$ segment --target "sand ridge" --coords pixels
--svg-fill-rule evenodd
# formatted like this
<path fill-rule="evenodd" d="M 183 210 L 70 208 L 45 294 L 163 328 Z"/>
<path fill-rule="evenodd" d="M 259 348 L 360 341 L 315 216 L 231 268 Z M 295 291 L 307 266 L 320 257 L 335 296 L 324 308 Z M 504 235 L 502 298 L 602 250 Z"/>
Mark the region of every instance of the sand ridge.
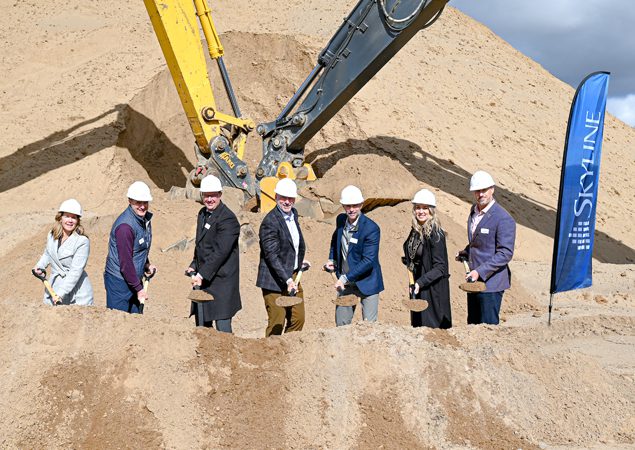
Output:
<path fill-rule="evenodd" d="M 455 328 L 448 331 L 412 329 L 400 302 L 406 293 L 406 274 L 398 259 L 410 224 L 408 202 L 368 213 L 382 228 L 380 255 L 386 286 L 380 306 L 380 322 L 335 329 L 328 275 L 314 269 L 305 275 L 307 322 L 304 332 L 263 340 L 266 317 L 260 292 L 255 286 L 258 245 L 243 249 L 240 260 L 243 309 L 234 320 L 235 337 L 194 328 L 186 299 L 187 281 L 181 274 L 191 258 L 193 249 L 161 251 L 180 239 L 192 238 L 198 204 L 169 196 L 171 186 L 182 186 L 194 160 L 192 137 L 142 3 L 113 2 L 106 8 L 73 0 L 50 9 L 29 1 L 16 1 L 0 19 L 3 31 L 0 169 L 0 360 L 5 389 L 0 391 L 0 447 L 339 448 L 632 448 L 635 444 L 635 304 L 635 242 L 631 219 L 634 199 L 629 155 L 635 131 L 611 116 L 606 117 L 601 172 L 593 288 L 557 295 L 553 327 L 546 326 L 550 261 L 564 132 L 573 90 L 483 27 L 449 6 L 436 24 L 416 37 L 307 145 L 307 157 L 321 177 L 304 194 L 337 201 L 340 188 L 353 181 L 369 196 L 409 196 L 424 186 L 435 192 L 451 253 L 466 245 L 465 223 L 470 201 L 466 186 L 473 170 L 486 168 L 497 178 L 497 198 L 519 222 L 511 291 L 506 292 L 501 327 L 466 326 L 465 295 L 457 288 L 462 266 L 451 260 L 451 296 Z M 226 60 L 243 114 L 259 122 L 274 118 L 312 67 L 318 52 L 355 2 L 241 1 L 212 4 L 226 50 Z M 110 226 L 123 207 L 126 187 L 137 178 L 153 188 L 154 240 L 151 259 L 159 268 L 143 318 L 106 310 L 102 276 Z M 71 196 L 81 200 L 91 244 L 88 272 L 96 292 L 94 308 L 50 308 L 41 304 L 41 285 L 29 273 L 40 254 L 58 203 Z M 326 259 L 333 222 L 301 218 L 310 260 L 318 267 Z M 253 169 L 262 153 L 258 136 L 250 135 L 246 160 Z M 257 230 L 263 214 L 241 211 L 240 221 Z M 217 73 L 211 69 L 217 98 L 223 97 Z"/>

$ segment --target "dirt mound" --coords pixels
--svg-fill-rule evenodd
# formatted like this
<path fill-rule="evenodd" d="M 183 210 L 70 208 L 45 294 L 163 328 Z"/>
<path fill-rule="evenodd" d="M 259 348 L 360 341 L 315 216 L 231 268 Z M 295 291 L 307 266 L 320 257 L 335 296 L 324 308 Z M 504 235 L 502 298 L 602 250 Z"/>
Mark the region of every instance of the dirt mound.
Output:
<path fill-rule="evenodd" d="M 244 309 L 234 318 L 234 337 L 194 328 L 185 297 L 189 287 L 181 273 L 192 257 L 192 247 L 169 248 L 193 237 L 197 203 L 170 198 L 170 187 L 183 185 L 194 163 L 193 139 L 142 4 L 117 1 L 106 9 L 72 0 L 53 9 L 25 3 L 7 7 L 3 18 L 2 101 L 3 144 L 0 148 L 0 361 L 4 389 L 0 390 L 0 447 L 209 448 L 631 448 L 635 443 L 635 334 L 635 241 L 631 217 L 635 199 L 630 178 L 634 163 L 622 157 L 633 145 L 635 132 L 610 116 L 606 120 L 592 288 L 556 296 L 552 327 L 546 326 L 551 251 L 564 131 L 573 90 L 473 21 L 449 7 L 435 25 L 416 37 L 307 145 L 307 157 L 321 177 L 305 193 L 337 203 L 343 185 L 357 183 L 366 196 L 407 198 L 423 186 L 435 192 L 451 255 L 465 244 L 469 176 L 475 169 L 488 169 L 497 179 L 496 197 L 519 222 L 511 290 L 505 294 L 501 327 L 466 326 L 465 294 L 456 288 L 463 272 L 460 263 L 450 262 L 453 330 L 412 329 L 400 301 L 406 294 L 406 273 L 398 258 L 411 221 L 408 201 L 368 213 L 382 228 L 380 255 L 386 288 L 380 304 L 380 323 L 334 328 L 331 279 L 317 268 L 327 258 L 332 220 L 301 220 L 314 269 L 304 275 L 307 320 L 304 332 L 263 340 L 266 317 L 260 290 L 255 287 L 258 245 L 246 246 L 241 253 L 241 291 Z M 353 5 L 349 2 L 254 1 L 219 3 L 214 10 L 226 52 L 226 61 L 243 114 L 259 122 L 273 120 L 313 66 L 318 51 Z M 143 317 L 106 310 L 102 277 L 111 223 L 123 207 L 126 187 L 136 178 L 148 182 L 153 189 L 154 235 L 151 259 L 159 267 Z M 71 196 L 79 199 L 86 212 L 83 220 L 92 243 L 87 271 L 95 289 L 94 308 L 52 308 L 41 305 L 42 285 L 29 274 L 41 252 L 58 203 Z M 260 139 L 250 135 L 246 155 L 252 169 L 261 157 Z M 215 67 L 210 69 L 220 110 L 229 111 Z M 257 230 L 263 214 L 240 211 L 241 222 Z"/>

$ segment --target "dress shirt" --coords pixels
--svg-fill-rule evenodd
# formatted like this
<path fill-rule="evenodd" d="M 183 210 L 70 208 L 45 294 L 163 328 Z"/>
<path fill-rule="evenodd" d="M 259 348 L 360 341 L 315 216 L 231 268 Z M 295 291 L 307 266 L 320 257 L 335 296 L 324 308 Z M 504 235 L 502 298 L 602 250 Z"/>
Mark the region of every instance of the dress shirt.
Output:
<path fill-rule="evenodd" d="M 300 239 L 299 231 L 292 211 L 287 214 L 282 209 L 278 207 L 283 216 L 284 219 L 291 236 L 295 252 L 294 273 L 298 268 L 298 259 Z"/>
<path fill-rule="evenodd" d="M 471 235 L 473 236 L 478 225 L 484 216 L 491 208 L 495 202 L 493 198 L 488 205 L 484 209 L 479 211 L 478 206 L 474 206 L 474 211 L 471 217 Z"/>

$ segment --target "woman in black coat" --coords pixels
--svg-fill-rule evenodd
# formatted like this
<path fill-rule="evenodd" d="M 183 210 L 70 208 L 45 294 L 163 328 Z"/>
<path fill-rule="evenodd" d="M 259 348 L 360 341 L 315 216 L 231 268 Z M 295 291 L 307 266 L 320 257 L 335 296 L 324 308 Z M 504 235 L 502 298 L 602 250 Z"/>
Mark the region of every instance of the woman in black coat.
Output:
<path fill-rule="evenodd" d="M 421 312 L 411 312 L 411 323 L 413 327 L 450 328 L 452 325 L 449 286 L 448 260 L 445 236 L 436 213 L 436 200 L 434 194 L 428 190 L 424 189 L 416 193 L 413 201 L 412 228 L 407 239 L 403 244 L 404 254 L 404 262 L 413 273 L 415 282 L 414 288 L 415 298 L 428 300 L 428 308 Z"/>

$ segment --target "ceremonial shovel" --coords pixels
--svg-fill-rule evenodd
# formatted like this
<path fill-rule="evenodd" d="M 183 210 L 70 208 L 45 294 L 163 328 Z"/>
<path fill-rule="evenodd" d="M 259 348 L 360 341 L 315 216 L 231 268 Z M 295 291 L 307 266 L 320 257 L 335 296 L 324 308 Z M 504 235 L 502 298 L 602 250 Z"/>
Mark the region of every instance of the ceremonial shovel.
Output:
<path fill-rule="evenodd" d="M 153 269 L 153 270 L 149 276 L 144 273 L 143 278 L 142 276 L 143 287 L 147 295 L 148 289 L 149 281 L 156 273 L 156 269 Z M 139 309 L 139 313 L 143 315 L 145 303 L 145 299 L 141 299 L 140 302 Z"/>
<path fill-rule="evenodd" d="M 335 305 L 340 306 L 354 306 L 359 303 L 359 299 L 355 294 L 342 295 L 338 292 L 337 296 L 332 301 Z M 325 266 L 323 266 L 323 270 L 327 272 L 331 273 L 333 279 L 336 283 L 338 279 L 336 275 L 334 270 L 330 270 Z"/>
<path fill-rule="evenodd" d="M 282 307 L 289 307 L 293 306 L 302 302 L 304 299 L 297 297 L 297 290 L 292 290 L 288 296 L 281 296 L 276 299 L 276 305 Z M 308 264 L 304 264 L 298 272 L 294 281 L 297 287 L 298 286 L 302 277 L 302 273 L 309 270 L 310 266 Z"/>
<path fill-rule="evenodd" d="M 214 296 L 211 294 L 201 289 L 201 286 L 194 286 L 186 298 L 194 302 L 205 302 L 214 300 Z M 184 275 L 191 279 L 194 276 L 195 272 L 189 272 L 185 271 Z"/>
<path fill-rule="evenodd" d="M 40 275 L 32 268 L 32 273 L 34 276 L 42 281 L 44 285 L 46 290 L 52 298 L 53 305 L 62 304 L 62 300 L 55 292 L 52 287 L 50 283 L 46 278 L 46 271 L 43 269 L 41 269 L 42 274 Z"/>
<path fill-rule="evenodd" d="M 201 286 L 195 284 L 190 291 L 187 297 L 187 299 L 191 300 L 196 306 L 196 326 L 199 327 L 204 326 L 204 304 L 209 301 L 213 301 L 215 296 L 201 289 Z M 185 271 L 184 275 L 190 278 L 194 278 L 195 272 L 191 272 Z"/>
<path fill-rule="evenodd" d="M 467 281 L 459 285 L 459 288 L 464 291 L 470 293 L 482 292 L 485 291 L 486 287 L 485 283 L 481 281 L 472 280 L 472 278 L 468 278 Z M 463 262 L 467 276 L 471 271 L 468 264 L 467 260 L 464 258 L 459 259 Z"/>
<path fill-rule="evenodd" d="M 415 284 L 413 272 L 410 270 L 408 270 L 409 284 L 409 299 L 402 300 L 402 304 L 408 309 L 413 312 L 419 312 L 423 311 L 427 308 L 429 304 L 427 300 L 423 299 L 415 299 L 414 286 Z"/>

